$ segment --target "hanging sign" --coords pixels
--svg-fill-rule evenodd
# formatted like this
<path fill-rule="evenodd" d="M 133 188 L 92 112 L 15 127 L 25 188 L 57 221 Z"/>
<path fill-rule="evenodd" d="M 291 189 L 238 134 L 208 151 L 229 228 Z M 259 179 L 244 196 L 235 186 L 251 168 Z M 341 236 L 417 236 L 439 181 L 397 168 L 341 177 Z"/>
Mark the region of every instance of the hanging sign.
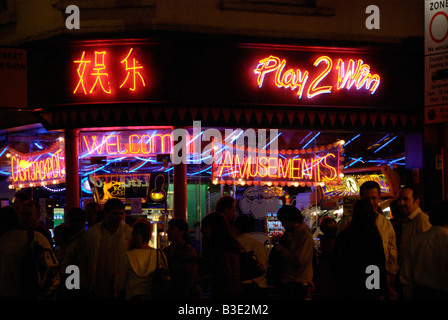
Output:
<path fill-rule="evenodd" d="M 117 198 L 123 200 L 129 200 L 131 203 L 136 201 L 136 199 L 140 199 L 142 204 L 161 204 L 165 203 L 167 197 L 168 183 L 168 178 L 166 173 L 145 173 L 143 174 L 112 174 L 90 175 L 88 180 L 96 201 L 102 204 L 113 198 Z"/>
<path fill-rule="evenodd" d="M 49 148 L 41 151 L 30 153 L 22 153 L 10 148 L 9 149 L 11 184 L 14 188 L 19 188 L 41 186 L 61 183 L 65 181 L 65 161 L 64 142 L 58 141 Z"/>
<path fill-rule="evenodd" d="M 359 59 L 358 60 L 350 59 L 347 61 L 341 58 L 333 59 L 328 56 L 321 56 L 316 59 L 312 66 L 302 65 L 291 66 L 286 59 L 276 56 L 270 55 L 259 60 L 258 64 L 254 70 L 257 83 L 260 88 L 266 86 L 266 82 L 279 88 L 288 89 L 295 92 L 299 99 L 310 99 L 322 94 L 332 94 L 336 91 L 349 90 L 364 90 L 374 95 L 380 85 L 380 76 L 372 71 L 370 65 Z"/>
<path fill-rule="evenodd" d="M 340 152 L 341 144 L 336 143 L 336 146 L 330 145 L 328 147 L 316 148 L 313 150 L 296 150 L 280 151 L 278 156 L 260 156 L 255 153 L 248 153 L 242 154 L 228 150 L 224 151 L 221 161 L 213 165 L 213 183 L 229 184 L 268 185 L 308 186 L 320 184 L 337 184 L 340 179 Z"/>

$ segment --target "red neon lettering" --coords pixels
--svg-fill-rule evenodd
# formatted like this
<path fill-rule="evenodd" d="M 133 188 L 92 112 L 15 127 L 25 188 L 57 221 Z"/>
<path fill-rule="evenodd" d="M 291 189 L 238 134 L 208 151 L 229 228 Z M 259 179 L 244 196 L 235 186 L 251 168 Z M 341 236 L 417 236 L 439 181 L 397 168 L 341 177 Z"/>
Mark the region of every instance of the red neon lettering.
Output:
<path fill-rule="evenodd" d="M 347 70 L 345 70 L 344 63 L 340 58 L 336 68 L 338 71 L 337 89 L 339 90 L 343 88 L 350 89 L 354 83 L 358 90 L 365 86 L 366 89 L 370 90 L 371 94 L 374 94 L 378 87 L 380 83 L 380 78 L 378 74 L 370 74 L 370 65 L 364 64 L 362 60 L 358 60 L 357 62 L 350 60 L 348 65 Z"/>
<path fill-rule="evenodd" d="M 137 145 L 138 146 L 142 144 L 142 139 L 140 139 L 139 135 L 134 134 L 129 136 L 129 152 L 132 154 L 136 154 L 140 153 L 141 149 L 140 146 L 138 149 L 134 150 L 133 146 Z M 134 140 L 136 138 L 138 142 L 139 141 L 138 143 L 135 143 Z"/>
<path fill-rule="evenodd" d="M 136 63 L 138 63 L 134 57 L 132 60 L 132 67 L 128 67 L 128 59 L 131 54 L 133 50 L 133 48 L 131 48 L 128 54 L 125 59 L 122 60 L 121 63 L 125 63 L 126 67 L 125 68 L 126 71 L 128 71 L 127 75 L 124 81 L 120 86 L 121 89 L 127 81 L 132 72 L 132 87 L 126 87 L 130 89 L 128 90 L 135 91 L 136 89 L 136 76 L 138 75 L 141 81 L 143 86 L 145 86 L 145 83 L 143 78 L 141 74 L 136 70 L 139 69 L 143 69 L 143 66 L 136 66 Z M 128 70 L 133 70 L 131 71 Z"/>
<path fill-rule="evenodd" d="M 292 159 L 283 159 L 285 160 L 279 159 L 278 166 L 279 166 L 278 175 L 279 177 L 284 178 L 288 177 L 291 170 L 292 163 Z M 285 164 L 286 162 L 286 166 Z"/>
<path fill-rule="evenodd" d="M 264 78 L 266 74 L 272 72 L 276 70 L 274 81 L 275 85 L 280 88 L 289 88 L 294 91 L 297 87 L 297 94 L 300 98 L 302 97 L 303 89 L 305 85 L 308 78 L 308 71 L 305 71 L 302 75 L 302 71 L 298 68 L 295 72 L 293 69 L 289 69 L 284 73 L 282 73 L 286 63 L 286 60 L 282 60 L 281 63 L 279 58 L 274 56 L 270 56 L 270 57 L 260 60 L 258 65 L 254 72 L 256 74 L 260 74 L 257 78 L 257 82 L 260 88 L 263 84 Z"/>
<path fill-rule="evenodd" d="M 232 166 L 232 158 L 230 152 L 225 152 L 224 158 L 224 162 L 221 167 L 221 169 L 219 173 L 219 176 L 222 176 L 224 168 L 229 168 L 233 173 Z"/>
<path fill-rule="evenodd" d="M 329 153 L 328 154 L 324 156 L 323 162 L 323 166 L 328 169 L 329 169 L 331 173 L 330 177 L 327 177 L 326 175 L 326 179 L 331 180 L 335 180 L 338 176 L 336 168 L 327 163 L 327 158 L 329 157 L 336 158 L 335 154 Z"/>
<path fill-rule="evenodd" d="M 337 171 L 335 167 L 328 163 L 328 157 L 336 158 L 335 154 L 329 153 L 322 157 L 314 158 L 296 158 L 282 159 L 263 157 L 258 157 L 247 156 L 241 159 L 239 155 L 233 155 L 231 151 L 225 151 L 222 163 L 218 165 L 215 172 L 216 176 L 222 178 L 227 175 L 234 179 L 241 179 L 262 178 L 283 181 L 289 180 L 298 181 L 298 180 L 319 182 L 320 181 L 331 181 L 337 178 Z"/>
<path fill-rule="evenodd" d="M 89 137 L 91 138 L 92 142 L 91 146 L 90 147 L 87 138 L 87 136 L 83 136 L 84 144 L 86 145 L 89 154 L 93 154 L 94 151 L 96 151 L 98 155 L 101 155 L 102 153 L 104 143 L 102 143 L 98 144 L 98 136 L 96 135 L 90 135 Z M 104 137 L 103 138 L 104 140 Z"/>
<path fill-rule="evenodd" d="M 95 60 L 93 70 L 95 70 L 96 71 L 90 74 L 96 77 L 95 81 L 90 91 L 91 94 L 99 81 L 102 91 L 110 95 L 111 91 L 110 86 L 108 78 L 108 73 L 104 72 L 106 68 L 104 60 L 105 59 L 106 51 L 103 51 L 99 52 L 95 51 Z M 102 77 L 103 77 L 107 78 L 103 81 L 107 82 L 108 89 L 106 90 L 103 83 Z"/>
<path fill-rule="evenodd" d="M 280 88 L 288 88 L 292 90 L 297 90 L 297 96 L 301 99 L 309 77 L 309 73 L 307 70 L 295 69 L 288 69 L 284 71 L 287 61 L 273 55 L 260 60 L 254 71 L 257 75 L 257 83 L 260 88 L 263 86 L 265 79 L 269 73 L 275 72 L 273 76 L 273 83 Z M 336 67 L 337 73 L 336 87 L 338 91 L 344 88 L 349 89 L 354 85 L 358 89 L 365 88 L 374 94 L 380 84 L 380 76 L 377 74 L 370 74 L 370 65 L 364 64 L 362 60 L 355 61 L 350 59 L 346 70 L 343 59 L 339 59 Z M 331 93 L 333 86 L 331 85 L 318 86 L 332 71 L 333 63 L 331 58 L 327 56 L 321 56 L 315 60 L 313 66 L 318 67 L 322 62 L 326 62 L 326 67 L 313 79 L 307 89 L 307 93 L 306 97 L 310 99 L 321 94 Z"/>
<path fill-rule="evenodd" d="M 144 134 L 141 138 L 141 150 L 143 154 L 148 154 L 152 152 L 152 139 L 150 135 Z M 146 143 L 145 141 L 144 139 L 146 139 Z M 145 149 L 144 147 L 145 145 Z"/>
<path fill-rule="evenodd" d="M 269 158 L 268 161 L 268 176 L 271 178 L 276 178 L 278 175 L 278 159 L 274 158 Z M 273 170 L 273 173 L 271 173 L 272 171 L 270 170 Z M 270 163 L 273 162 L 272 164 Z"/>
<path fill-rule="evenodd" d="M 314 79 L 314 80 L 309 87 L 307 95 L 309 99 L 317 95 L 325 93 L 330 93 L 332 88 L 332 86 L 323 86 L 318 88 L 314 88 L 322 81 L 322 79 L 326 77 L 331 70 L 332 68 L 332 59 L 326 56 L 321 56 L 323 57 L 320 57 L 315 61 L 313 65 L 317 67 L 322 61 L 326 62 L 327 65 L 325 69 L 320 73 L 318 77 Z"/>
<path fill-rule="evenodd" d="M 248 161 L 244 161 L 242 167 L 241 164 L 241 160 L 239 156 L 236 156 L 235 159 L 235 169 L 238 168 L 238 171 L 237 171 L 240 177 L 243 178 L 247 175 L 248 176 L 249 171 L 248 169 L 249 163 Z M 241 171 L 241 167 L 245 168 Z M 235 176 L 236 172 L 234 172 L 234 174 Z M 230 152 L 228 151 L 227 151 L 225 152 Z M 245 159 L 244 159 L 242 160 L 247 160 Z"/>
<path fill-rule="evenodd" d="M 79 80 L 75 89 L 75 90 L 72 92 L 76 94 L 80 85 L 82 88 L 82 92 L 85 94 L 87 94 L 84 84 L 84 75 L 87 64 L 91 62 L 92 61 L 84 60 L 85 55 L 85 51 L 83 51 L 83 52 L 80 59 L 79 60 L 75 60 L 74 63 L 79 63 L 78 70 L 77 68 L 77 72 L 79 79 Z"/>
<path fill-rule="evenodd" d="M 279 66 L 280 64 L 280 60 L 279 58 L 274 56 L 270 56 L 270 57 L 263 59 L 259 61 L 259 65 L 257 67 L 254 71 L 255 74 L 260 74 L 257 78 L 257 82 L 259 87 L 261 87 L 263 83 L 266 72 L 267 73 L 275 71 Z"/>
<path fill-rule="evenodd" d="M 11 175 L 13 183 L 22 182 L 20 183 L 31 182 L 44 181 L 50 179 L 54 179 L 58 178 L 63 177 L 63 168 L 61 164 L 62 149 L 59 149 L 54 152 L 48 154 L 46 158 L 38 161 L 31 161 L 27 160 L 14 156 L 11 157 Z"/>

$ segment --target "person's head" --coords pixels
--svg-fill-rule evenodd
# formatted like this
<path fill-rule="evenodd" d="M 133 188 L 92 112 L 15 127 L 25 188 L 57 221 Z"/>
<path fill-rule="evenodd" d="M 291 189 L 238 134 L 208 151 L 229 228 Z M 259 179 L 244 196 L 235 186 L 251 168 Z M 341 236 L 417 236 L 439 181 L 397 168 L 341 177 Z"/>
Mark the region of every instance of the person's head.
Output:
<path fill-rule="evenodd" d="M 352 220 L 351 218 L 350 227 L 353 228 L 367 230 L 372 228 L 376 228 L 376 207 L 373 206 L 372 202 L 368 199 L 361 199 L 356 201 L 353 207 Z"/>
<path fill-rule="evenodd" d="M 40 223 L 39 219 L 41 214 L 40 207 L 40 203 L 35 200 L 30 199 L 22 203 L 21 216 L 21 222 L 24 228 L 31 230 L 37 227 Z"/>
<path fill-rule="evenodd" d="M 377 182 L 373 181 L 366 181 L 361 185 L 360 190 L 360 195 L 361 199 L 365 199 L 370 201 L 375 209 L 376 210 L 378 209 L 379 203 L 381 199 L 381 190 L 380 186 Z"/>
<path fill-rule="evenodd" d="M 12 204 L 20 214 L 21 210 L 22 210 L 22 206 L 24 202 L 31 199 L 31 197 L 26 193 L 22 191 L 18 191 L 20 192 L 15 193 L 14 198 L 13 196 Z"/>
<path fill-rule="evenodd" d="M 216 211 L 217 211 L 223 214 L 229 222 L 231 222 L 235 219 L 236 205 L 236 199 L 231 196 L 227 195 L 219 198 L 216 204 Z"/>
<path fill-rule="evenodd" d="M 73 234 L 73 229 L 67 224 L 60 224 L 54 228 L 54 241 L 55 245 L 60 247 L 64 247 L 70 244 L 71 238 Z"/>
<path fill-rule="evenodd" d="M 185 220 L 181 219 L 171 219 L 168 223 L 168 231 L 167 229 L 168 240 L 172 242 L 179 242 L 184 241 L 188 243 L 189 242 L 188 231 L 188 224 Z"/>
<path fill-rule="evenodd" d="M 129 242 L 128 250 L 136 249 L 140 249 L 148 245 L 151 238 L 152 232 L 152 228 L 151 224 L 149 220 L 145 218 L 138 218 L 135 222 L 133 228 L 131 238 Z"/>
<path fill-rule="evenodd" d="M 244 215 L 244 214 L 238 216 L 235 221 L 235 225 L 237 229 L 240 234 L 247 233 L 251 233 L 253 230 L 253 226 L 252 221 L 249 215 Z"/>
<path fill-rule="evenodd" d="M 444 200 L 437 203 L 433 206 L 429 212 L 429 219 L 430 223 L 434 226 L 443 226 L 447 228 L 448 228 L 448 200 Z"/>
<path fill-rule="evenodd" d="M 125 206 L 121 200 L 114 198 L 112 198 L 107 201 L 104 206 L 104 221 L 108 226 L 113 227 L 118 227 L 122 221 L 125 213 Z"/>
<path fill-rule="evenodd" d="M 210 252 L 217 249 L 225 249 L 237 252 L 239 248 L 235 239 L 230 229 L 228 222 L 224 216 L 218 213 L 210 213 L 203 218 L 201 222 L 201 231 L 203 235 L 204 243 L 203 241 L 205 251 Z"/>
<path fill-rule="evenodd" d="M 392 218 L 397 219 L 402 219 L 404 216 L 400 209 L 399 208 L 399 203 L 398 199 L 395 199 L 391 201 L 389 207 L 390 207 L 390 211 Z"/>
<path fill-rule="evenodd" d="M 404 186 L 400 188 L 398 199 L 398 206 L 400 211 L 404 216 L 408 216 L 417 209 L 419 208 L 419 201 L 420 203 L 419 195 L 417 191 L 414 187 L 410 186 Z"/>
<path fill-rule="evenodd" d="M 278 210 L 277 214 L 277 218 L 282 224 L 282 225 L 285 229 L 286 230 L 291 228 L 295 226 L 293 225 L 299 224 L 303 222 L 303 217 L 301 212 L 296 206 L 292 205 L 284 205 Z"/>
<path fill-rule="evenodd" d="M 11 206 L 6 206 L 1 208 L 0 209 L 0 233 L 2 233 L 19 227 L 20 225 L 20 217 L 15 207 Z"/>
<path fill-rule="evenodd" d="M 95 202 L 90 202 L 86 204 L 85 209 L 86 220 L 89 226 L 93 225 L 96 221 L 97 217 L 97 215 L 100 210 L 101 209 L 99 204 Z"/>
<path fill-rule="evenodd" d="M 319 224 L 319 227 L 321 231 L 324 235 L 334 235 L 337 233 L 338 227 L 337 221 L 334 218 L 330 217 L 327 216 L 322 219 Z"/>
<path fill-rule="evenodd" d="M 66 219 L 66 223 L 70 226 L 75 233 L 85 229 L 85 211 L 80 208 L 73 208 L 68 211 Z"/>

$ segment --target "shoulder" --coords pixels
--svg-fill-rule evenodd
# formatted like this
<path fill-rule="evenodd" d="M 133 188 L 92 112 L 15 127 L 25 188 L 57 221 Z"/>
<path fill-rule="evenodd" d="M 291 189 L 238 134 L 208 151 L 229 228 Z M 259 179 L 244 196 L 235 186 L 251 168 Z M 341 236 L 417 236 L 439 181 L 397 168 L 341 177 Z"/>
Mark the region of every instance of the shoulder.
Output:
<path fill-rule="evenodd" d="M 132 227 L 127 224 L 123 223 L 120 226 L 122 232 L 129 233 L 131 233 L 133 229 Z"/>
<path fill-rule="evenodd" d="M 40 244 L 40 245 L 46 249 L 52 249 L 52 248 L 49 242 L 45 236 L 41 233 L 37 231 L 33 231 L 34 235 L 34 240 Z"/>

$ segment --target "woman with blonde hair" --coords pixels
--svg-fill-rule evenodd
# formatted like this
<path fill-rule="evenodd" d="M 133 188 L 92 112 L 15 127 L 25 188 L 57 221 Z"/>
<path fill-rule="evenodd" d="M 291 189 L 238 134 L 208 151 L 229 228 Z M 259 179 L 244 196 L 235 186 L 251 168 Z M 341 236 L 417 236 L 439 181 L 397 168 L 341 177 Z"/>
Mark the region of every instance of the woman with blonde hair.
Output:
<path fill-rule="evenodd" d="M 152 226 L 148 219 L 144 218 L 138 218 L 135 223 L 127 252 L 121 258 L 119 266 L 118 289 L 119 294 L 124 294 L 125 300 L 147 300 L 152 298 L 153 292 L 152 274 L 158 267 L 168 269 L 165 256 L 161 250 L 157 250 L 149 246 L 149 242 L 152 232 Z"/>

